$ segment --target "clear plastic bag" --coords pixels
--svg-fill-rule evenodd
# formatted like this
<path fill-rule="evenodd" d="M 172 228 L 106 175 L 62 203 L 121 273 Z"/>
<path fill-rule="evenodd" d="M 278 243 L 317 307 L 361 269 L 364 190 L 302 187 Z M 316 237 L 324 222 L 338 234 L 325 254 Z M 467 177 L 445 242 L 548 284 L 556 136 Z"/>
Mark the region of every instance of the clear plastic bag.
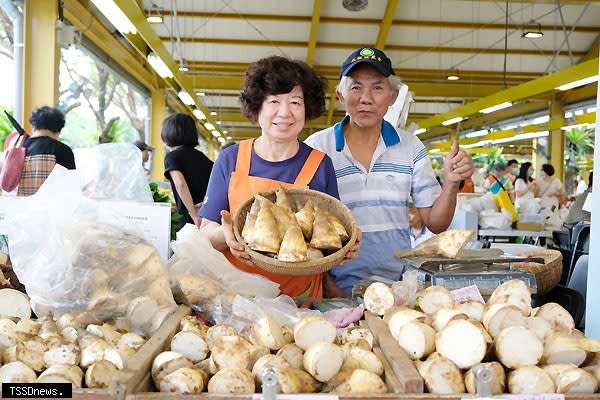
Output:
<path fill-rule="evenodd" d="M 213 248 L 211 243 L 204 233 L 191 224 L 188 224 L 177 233 L 177 239 L 170 244 L 174 254 L 168 262 L 169 276 L 172 281 L 176 281 L 193 308 L 204 313 L 213 320 L 227 318 L 219 314 L 223 310 L 230 309 L 231 302 L 236 294 L 249 297 L 259 296 L 265 298 L 275 298 L 279 293 L 279 285 L 262 276 L 245 272 L 238 269 L 229 262 L 223 253 Z"/>
<path fill-rule="evenodd" d="M 92 148 L 84 148 L 76 149 L 74 153 L 78 172 L 81 178 L 82 189 L 86 197 L 94 199 L 134 201 L 143 202 L 154 202 L 149 186 L 145 171 L 142 164 L 141 152 L 135 145 L 127 143 L 107 143 L 98 145 Z"/>
<path fill-rule="evenodd" d="M 76 170 L 69 171 L 58 164 L 35 195 L 22 199 L 18 212 L 7 216 L 9 228 L 9 246 L 13 268 L 19 279 L 26 287 L 34 311 L 38 317 L 51 315 L 57 318 L 66 313 L 71 313 L 80 324 L 99 323 L 127 315 L 127 325 L 133 330 L 148 335 L 158 328 L 164 319 L 176 306 L 170 291 L 166 270 L 155 248 L 142 237 L 140 232 L 124 218 L 113 213 L 100 202 L 84 198 L 79 187 L 79 177 Z"/>

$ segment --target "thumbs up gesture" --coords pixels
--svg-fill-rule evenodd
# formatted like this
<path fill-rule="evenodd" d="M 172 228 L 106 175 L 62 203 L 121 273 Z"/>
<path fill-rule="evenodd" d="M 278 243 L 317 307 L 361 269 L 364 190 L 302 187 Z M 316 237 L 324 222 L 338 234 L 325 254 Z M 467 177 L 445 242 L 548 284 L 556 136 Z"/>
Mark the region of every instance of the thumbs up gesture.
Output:
<path fill-rule="evenodd" d="M 473 172 L 473 164 L 470 156 L 464 151 L 460 149 L 457 141 L 453 141 L 451 149 L 444 162 L 444 183 L 457 184 L 462 180 L 471 176 Z"/>

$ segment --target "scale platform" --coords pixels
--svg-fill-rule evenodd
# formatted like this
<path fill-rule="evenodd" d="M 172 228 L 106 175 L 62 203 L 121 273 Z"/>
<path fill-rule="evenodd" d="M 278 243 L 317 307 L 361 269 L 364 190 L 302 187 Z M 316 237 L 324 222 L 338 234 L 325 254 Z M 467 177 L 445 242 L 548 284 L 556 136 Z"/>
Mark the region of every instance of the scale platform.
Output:
<path fill-rule="evenodd" d="M 472 285 L 476 285 L 483 296 L 490 296 L 494 289 L 506 281 L 513 279 L 520 279 L 528 285 L 532 294 L 537 292 L 536 280 L 533 274 L 513 268 L 511 263 L 520 262 L 529 262 L 544 263 L 544 259 L 540 257 L 513 257 L 502 256 L 502 257 L 467 259 L 451 259 L 439 257 L 408 257 L 399 259 L 405 267 L 419 272 L 419 282 L 425 286 L 434 285 L 442 286 L 450 290 L 457 289 Z"/>

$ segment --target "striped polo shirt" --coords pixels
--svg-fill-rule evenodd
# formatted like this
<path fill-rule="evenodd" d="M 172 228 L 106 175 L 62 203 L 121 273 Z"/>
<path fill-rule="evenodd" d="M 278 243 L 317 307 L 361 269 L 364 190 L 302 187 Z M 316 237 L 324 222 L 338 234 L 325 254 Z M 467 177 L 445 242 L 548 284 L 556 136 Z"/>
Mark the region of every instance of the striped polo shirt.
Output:
<path fill-rule="evenodd" d="M 359 258 L 341 267 L 334 268 L 331 273 L 338 285 L 350 295 L 352 286 L 357 280 L 374 275 L 380 275 L 395 280 L 399 279 L 403 266 L 395 259 L 394 254 L 398 250 L 411 247 L 410 230 L 408 219 L 408 204 L 411 197 L 416 208 L 430 207 L 441 193 L 441 189 L 434 175 L 425 147 L 417 137 L 403 130 L 397 129 L 386 121 L 382 122 L 381 135 L 374 153 L 369 170 L 353 158 L 350 150 L 345 144 L 343 127 L 350 120 L 347 115 L 342 121 L 327 129 L 311 135 L 305 142 L 311 146 L 328 154 L 333 162 L 338 184 L 340 198 L 352 211 L 363 234 Z"/>

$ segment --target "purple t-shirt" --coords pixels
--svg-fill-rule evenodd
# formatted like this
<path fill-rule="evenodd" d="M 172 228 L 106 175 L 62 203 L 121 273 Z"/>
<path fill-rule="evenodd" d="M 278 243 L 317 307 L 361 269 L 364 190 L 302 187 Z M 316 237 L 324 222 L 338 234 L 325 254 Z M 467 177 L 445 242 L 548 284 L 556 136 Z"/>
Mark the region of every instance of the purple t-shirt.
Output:
<path fill-rule="evenodd" d="M 229 210 L 228 192 L 231 174 L 235 169 L 239 147 L 239 145 L 233 145 L 222 151 L 214 164 L 210 177 L 204 203 L 200 210 L 200 216 L 215 222 L 221 223 L 220 210 Z M 283 161 L 273 162 L 262 159 L 252 150 L 250 168 L 250 175 L 289 183 L 293 183 L 307 160 L 312 148 L 301 141 L 298 153 L 291 158 Z M 339 199 L 339 195 L 335 173 L 331 159 L 326 154 L 308 186 L 312 189 L 326 193 Z"/>

